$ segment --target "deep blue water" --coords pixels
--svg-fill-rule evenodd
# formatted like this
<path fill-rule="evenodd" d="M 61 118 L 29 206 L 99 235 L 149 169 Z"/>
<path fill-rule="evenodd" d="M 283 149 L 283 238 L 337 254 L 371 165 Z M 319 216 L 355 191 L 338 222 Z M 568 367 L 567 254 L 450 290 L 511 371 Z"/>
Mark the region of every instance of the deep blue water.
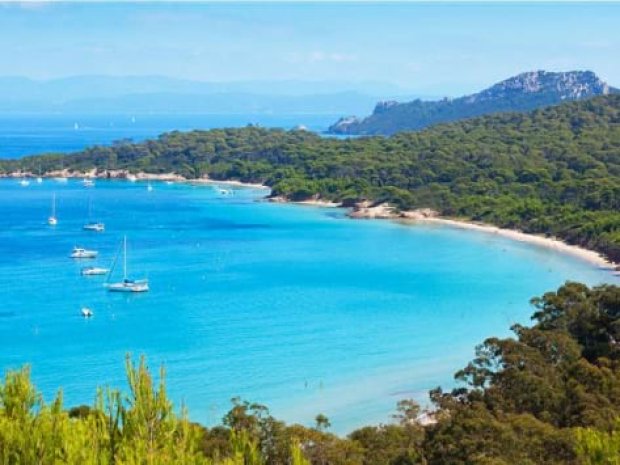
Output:
<path fill-rule="evenodd" d="M 130 139 L 136 142 L 155 137 L 164 132 L 175 130 L 186 131 L 197 129 L 209 129 L 219 127 L 241 127 L 251 124 L 289 129 L 302 125 L 313 131 L 322 132 L 337 119 L 338 115 L 178 115 L 173 114 L 165 115 L 82 115 L 50 114 L 46 115 L 30 114 L 21 115 L 0 115 L 0 158 L 17 158 L 27 155 L 49 152 L 68 152 L 77 151 L 92 145 L 108 145 L 120 139 Z"/>
<path fill-rule="evenodd" d="M 530 321 L 529 298 L 555 288 L 569 278 L 592 284 L 618 279 L 580 260 L 553 251 L 481 233 L 434 226 L 404 226 L 390 222 L 347 220 L 339 210 L 255 202 L 265 193 L 254 189 L 235 189 L 235 196 L 223 197 L 212 187 L 156 184 L 150 193 L 142 183 L 99 181 L 94 189 L 84 189 L 77 180 L 64 185 L 51 180 L 23 188 L 14 180 L 0 180 L 0 370 L 30 362 L 37 385 L 49 396 L 62 385 L 67 404 L 92 403 L 97 385 L 124 386 L 123 367 L 125 353 L 148 355 L 151 368 L 166 364 L 171 395 L 177 402 L 186 401 L 193 419 L 212 424 L 229 408 L 229 399 L 236 395 L 269 405 L 278 418 L 310 424 L 317 413 L 326 413 L 339 433 L 367 423 L 387 422 L 399 398 L 412 397 L 425 401 L 427 390 L 439 384 L 451 387 L 452 373 L 472 358 L 475 345 L 491 335 L 507 336 L 510 324 Z M 124 234 L 129 240 L 130 275 L 149 277 L 152 291 L 141 295 L 109 294 L 102 286 L 104 279 L 80 277 L 80 265 L 67 257 L 74 244 L 99 249 L 101 265 L 109 265 Z M 90 197 L 94 216 L 107 224 L 105 234 L 82 232 Z M 45 224 L 53 191 L 57 194 L 59 225 L 53 229 Z M 79 317 L 79 309 L 86 304 L 96 312 L 91 321 Z"/>

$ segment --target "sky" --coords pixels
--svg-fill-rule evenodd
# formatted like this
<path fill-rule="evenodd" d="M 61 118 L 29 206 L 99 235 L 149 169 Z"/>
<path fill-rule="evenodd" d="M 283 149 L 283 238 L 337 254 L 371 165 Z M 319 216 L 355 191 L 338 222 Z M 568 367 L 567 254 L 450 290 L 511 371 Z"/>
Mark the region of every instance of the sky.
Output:
<path fill-rule="evenodd" d="M 159 75 L 205 81 L 288 80 L 335 80 L 348 82 L 377 81 L 391 83 L 411 93 L 456 96 L 476 91 L 523 71 L 542 69 L 553 71 L 591 69 L 613 85 L 620 86 L 620 26 L 620 3 L 408 3 L 250 2 L 182 3 L 150 2 L 130 3 L 43 3 L 0 3 L 0 76 L 22 76 L 38 79 L 94 74 L 115 75 Z"/>

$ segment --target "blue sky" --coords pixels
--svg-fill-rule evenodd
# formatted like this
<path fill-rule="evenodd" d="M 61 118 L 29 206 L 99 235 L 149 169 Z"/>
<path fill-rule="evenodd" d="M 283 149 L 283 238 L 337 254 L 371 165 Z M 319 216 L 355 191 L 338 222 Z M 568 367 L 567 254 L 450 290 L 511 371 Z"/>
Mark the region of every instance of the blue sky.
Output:
<path fill-rule="evenodd" d="M 519 72 L 536 69 L 559 70 L 592 69 L 613 85 L 620 86 L 620 26 L 620 4 L 552 3 L 543 4 L 531 3 L 470 4 L 466 3 L 230 3 L 47 3 L 38 4 L 0 4 L 0 75 L 23 76 L 40 79 L 87 74 L 130 75 L 161 75 L 209 81 L 303 79 L 307 80 L 382 81 L 396 84 L 411 92 L 436 95 L 456 95 L 477 90 Z"/>

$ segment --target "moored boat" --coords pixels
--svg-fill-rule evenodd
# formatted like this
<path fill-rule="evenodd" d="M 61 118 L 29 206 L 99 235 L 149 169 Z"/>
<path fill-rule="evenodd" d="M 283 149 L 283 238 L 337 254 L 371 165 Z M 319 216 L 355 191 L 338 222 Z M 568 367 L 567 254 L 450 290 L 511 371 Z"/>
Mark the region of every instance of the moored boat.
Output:
<path fill-rule="evenodd" d="M 57 225 L 58 221 L 56 215 L 56 195 L 54 192 L 52 199 L 52 209 L 51 214 L 48 218 L 48 225 L 53 226 Z"/>
<path fill-rule="evenodd" d="M 95 232 L 102 232 L 106 229 L 104 223 L 97 221 L 92 221 L 92 199 L 89 199 L 88 214 L 88 222 L 83 225 L 83 230 Z"/>
<path fill-rule="evenodd" d="M 112 283 L 108 282 L 106 285 L 107 289 L 112 292 L 121 292 L 140 293 L 149 291 L 149 283 L 147 279 L 141 279 L 137 280 L 128 278 L 127 255 L 127 239 L 125 235 L 123 241 L 123 245 L 122 249 L 123 253 L 123 278 L 120 282 Z M 112 273 L 116 263 L 116 257 L 111 272 Z"/>
<path fill-rule="evenodd" d="M 85 249 L 85 248 L 78 247 L 74 247 L 70 255 L 70 258 L 79 259 L 93 259 L 97 257 L 98 253 L 97 251 Z"/>
<path fill-rule="evenodd" d="M 94 223 L 88 223 L 83 226 L 83 230 L 98 232 L 103 232 L 105 229 L 105 225 L 102 223 L 96 222 Z"/>
<path fill-rule="evenodd" d="M 93 316 L 94 314 L 94 313 L 91 309 L 87 307 L 83 307 L 81 310 L 81 315 L 86 318 L 89 318 Z"/>
<path fill-rule="evenodd" d="M 85 267 L 81 269 L 81 275 L 86 276 L 90 276 L 105 275 L 110 271 L 106 268 L 92 266 L 90 267 Z"/>

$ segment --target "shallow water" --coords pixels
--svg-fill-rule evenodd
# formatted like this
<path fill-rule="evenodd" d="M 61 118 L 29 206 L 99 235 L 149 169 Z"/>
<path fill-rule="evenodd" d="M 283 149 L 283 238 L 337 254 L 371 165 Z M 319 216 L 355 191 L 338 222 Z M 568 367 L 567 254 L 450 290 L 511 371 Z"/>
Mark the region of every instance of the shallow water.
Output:
<path fill-rule="evenodd" d="M 14 180 L 0 180 L 0 369 L 31 363 L 36 384 L 49 396 L 62 385 L 67 404 L 92 403 L 97 385 L 124 386 L 123 367 L 125 353 L 146 354 L 151 367 L 167 366 L 170 393 L 176 402 L 185 401 L 194 420 L 210 424 L 220 420 L 234 395 L 267 404 L 277 418 L 309 424 L 319 411 L 328 415 L 336 432 L 347 432 L 361 424 L 387 422 L 398 399 L 411 396 L 425 402 L 428 389 L 440 384 L 451 387 L 452 373 L 472 358 L 475 345 L 490 336 L 508 334 L 511 323 L 529 323 L 529 298 L 555 288 L 568 279 L 594 284 L 618 279 L 586 262 L 546 249 L 483 233 L 430 225 L 410 227 L 390 222 L 347 220 L 339 210 L 255 202 L 265 191 L 236 188 L 233 196 L 222 196 L 213 187 L 155 183 L 151 193 L 143 183 L 99 181 L 94 189 L 84 189 L 78 180 L 63 185 L 51 180 L 24 188 Z M 125 233 L 129 239 L 129 274 L 150 279 L 151 293 L 139 295 L 108 294 L 103 287 L 104 278 L 79 276 L 80 264 L 67 257 L 74 244 L 100 250 L 98 264 L 109 266 Z M 103 234 L 81 231 L 92 198 L 93 218 L 107 223 Z M 53 192 L 57 193 L 59 225 L 53 229 L 45 225 Z M 79 309 L 86 304 L 96 312 L 91 320 L 80 318 Z"/>

